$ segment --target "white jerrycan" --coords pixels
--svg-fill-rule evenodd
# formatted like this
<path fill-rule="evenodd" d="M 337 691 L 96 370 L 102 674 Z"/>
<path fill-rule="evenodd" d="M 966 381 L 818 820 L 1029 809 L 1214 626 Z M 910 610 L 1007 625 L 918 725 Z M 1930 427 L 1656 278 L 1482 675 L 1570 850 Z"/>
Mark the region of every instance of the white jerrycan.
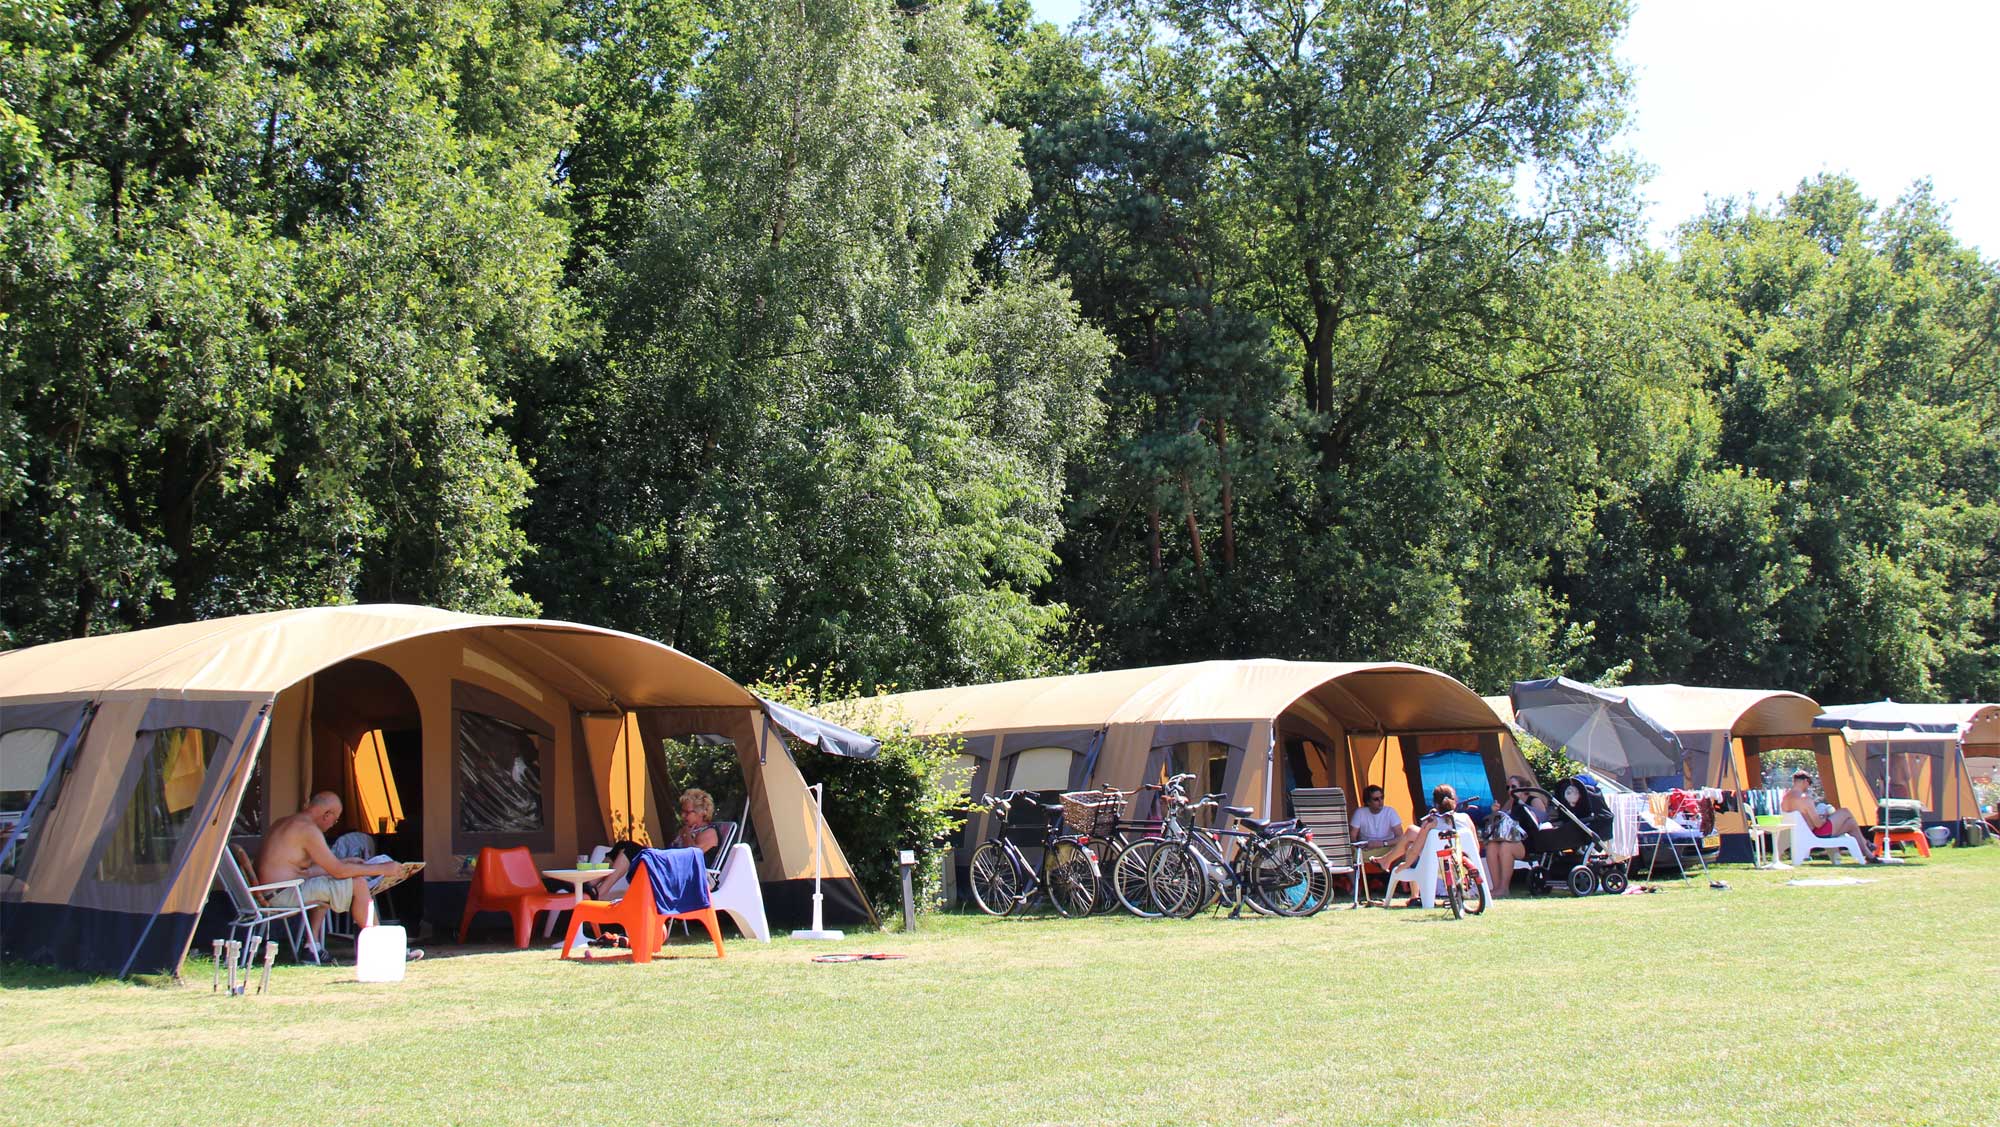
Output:
<path fill-rule="evenodd" d="M 407 938 L 405 928 L 399 925 L 376 925 L 362 928 L 356 940 L 356 979 L 360 982 L 397 982 L 404 980 L 407 951 Z"/>

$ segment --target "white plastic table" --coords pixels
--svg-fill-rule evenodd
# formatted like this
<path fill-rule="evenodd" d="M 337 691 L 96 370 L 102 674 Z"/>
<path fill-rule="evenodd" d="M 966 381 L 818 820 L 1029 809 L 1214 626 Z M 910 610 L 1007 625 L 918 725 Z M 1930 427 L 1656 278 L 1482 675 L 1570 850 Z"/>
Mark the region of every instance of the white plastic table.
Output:
<path fill-rule="evenodd" d="M 610 869 L 597 869 L 585 870 L 573 868 L 541 870 L 542 876 L 572 884 L 578 902 L 591 898 L 587 895 L 584 887 L 586 883 L 606 877 Z M 552 937 L 558 913 L 550 911 L 545 926 L 544 939 Z"/>

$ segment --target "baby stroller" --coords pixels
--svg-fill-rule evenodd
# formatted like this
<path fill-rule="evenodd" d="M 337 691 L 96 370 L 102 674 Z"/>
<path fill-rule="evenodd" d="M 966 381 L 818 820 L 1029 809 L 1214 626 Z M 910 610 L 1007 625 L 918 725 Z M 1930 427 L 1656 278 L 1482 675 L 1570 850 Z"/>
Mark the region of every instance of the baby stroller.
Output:
<path fill-rule="evenodd" d="M 1624 864 L 1612 861 L 1608 844 L 1613 827 L 1613 816 L 1603 796 L 1580 779 L 1568 778 L 1557 784 L 1554 793 L 1537 788 L 1515 788 L 1516 797 L 1542 796 L 1548 801 L 1550 826 L 1523 825 L 1531 891 L 1540 893 L 1557 883 L 1566 883 L 1575 896 L 1588 896 L 1600 890 L 1613 895 L 1623 893 L 1629 881 Z"/>

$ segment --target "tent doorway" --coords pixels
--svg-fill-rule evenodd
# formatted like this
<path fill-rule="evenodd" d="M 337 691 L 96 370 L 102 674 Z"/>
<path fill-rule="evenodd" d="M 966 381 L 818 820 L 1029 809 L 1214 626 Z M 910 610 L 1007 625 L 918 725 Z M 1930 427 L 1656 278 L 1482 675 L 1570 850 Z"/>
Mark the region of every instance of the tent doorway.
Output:
<path fill-rule="evenodd" d="M 364 659 L 350 659 L 317 674 L 313 682 L 311 780 L 306 792 L 332 791 L 343 798 L 342 820 L 327 834 L 330 843 L 338 843 L 344 835 L 357 831 L 373 838 L 372 852 L 408 860 L 424 858 L 424 747 L 419 706 L 409 686 L 390 668 Z M 388 894 L 395 918 L 412 927 L 423 918 L 421 874 Z"/>

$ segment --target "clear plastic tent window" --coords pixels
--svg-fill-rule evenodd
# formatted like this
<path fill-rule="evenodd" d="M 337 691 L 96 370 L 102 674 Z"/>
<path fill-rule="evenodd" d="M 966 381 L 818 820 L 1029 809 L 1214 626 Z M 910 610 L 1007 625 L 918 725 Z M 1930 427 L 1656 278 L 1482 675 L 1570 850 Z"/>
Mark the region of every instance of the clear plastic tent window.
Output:
<path fill-rule="evenodd" d="M 532 733 L 506 721 L 479 712 L 461 711 L 459 715 L 458 766 L 460 793 L 460 831 L 471 833 L 529 833 L 544 828 L 541 752 Z"/>

